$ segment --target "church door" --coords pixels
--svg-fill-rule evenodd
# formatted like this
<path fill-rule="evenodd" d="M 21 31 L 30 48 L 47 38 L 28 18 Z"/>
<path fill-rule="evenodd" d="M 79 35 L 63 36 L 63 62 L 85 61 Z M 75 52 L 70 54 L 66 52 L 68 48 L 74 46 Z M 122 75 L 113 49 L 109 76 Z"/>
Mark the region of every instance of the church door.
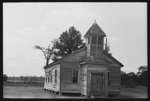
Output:
<path fill-rule="evenodd" d="M 104 87 L 105 89 L 104 75 L 105 74 L 99 73 L 92 73 L 91 76 L 91 93 L 93 96 L 96 95 L 100 95 L 100 94 L 105 92 L 104 89 L 105 91 Z"/>

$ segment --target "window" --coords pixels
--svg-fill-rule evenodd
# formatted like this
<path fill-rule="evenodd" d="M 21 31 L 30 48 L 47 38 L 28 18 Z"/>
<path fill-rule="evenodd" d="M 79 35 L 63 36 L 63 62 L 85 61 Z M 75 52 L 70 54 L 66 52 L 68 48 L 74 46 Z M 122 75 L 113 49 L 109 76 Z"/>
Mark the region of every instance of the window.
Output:
<path fill-rule="evenodd" d="M 47 76 L 46 81 L 48 84 L 48 78 Z"/>
<path fill-rule="evenodd" d="M 90 44 L 90 37 L 88 37 L 88 44 Z"/>
<path fill-rule="evenodd" d="M 45 81 L 47 84 L 47 77 L 45 77 Z"/>
<path fill-rule="evenodd" d="M 97 37 L 93 36 L 92 39 L 92 44 L 96 44 L 97 42 Z"/>
<path fill-rule="evenodd" d="M 51 76 L 49 76 L 49 82 L 51 82 Z"/>
<path fill-rule="evenodd" d="M 102 40 L 103 41 L 101 37 L 98 37 L 98 44 L 102 44 Z"/>
<path fill-rule="evenodd" d="M 51 73 L 51 84 L 53 81 L 53 77 Z"/>
<path fill-rule="evenodd" d="M 57 83 L 57 70 L 55 70 L 55 83 Z"/>
<path fill-rule="evenodd" d="M 108 72 L 108 86 L 110 86 L 110 72 Z"/>
<path fill-rule="evenodd" d="M 78 70 L 73 70 L 73 74 L 72 77 L 73 83 L 78 83 Z"/>
<path fill-rule="evenodd" d="M 46 81 L 48 84 L 48 77 L 46 77 Z"/>
<path fill-rule="evenodd" d="M 49 82 L 53 82 L 51 81 L 52 75 L 51 71 L 50 70 L 49 73 Z"/>

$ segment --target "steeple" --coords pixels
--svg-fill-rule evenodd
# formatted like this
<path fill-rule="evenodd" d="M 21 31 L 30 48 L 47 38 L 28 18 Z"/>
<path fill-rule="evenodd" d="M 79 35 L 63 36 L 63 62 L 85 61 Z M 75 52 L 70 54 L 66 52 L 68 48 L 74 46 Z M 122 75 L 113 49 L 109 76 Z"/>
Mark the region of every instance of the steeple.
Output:
<path fill-rule="evenodd" d="M 96 20 L 94 23 L 89 29 L 86 33 L 84 37 L 86 38 L 88 36 L 93 34 L 94 35 L 100 35 L 105 37 L 106 35 L 104 32 L 99 26 L 96 22 Z"/>
<path fill-rule="evenodd" d="M 101 55 L 103 51 L 104 37 L 107 35 L 105 33 L 99 26 L 96 22 L 96 19 L 94 23 L 92 26 L 91 26 L 87 32 L 84 37 L 86 39 L 87 53 L 88 56 L 95 56 L 93 57 L 97 56 L 101 56 Z"/>
<path fill-rule="evenodd" d="M 96 18 L 95 21 L 94 23 L 96 23 Z"/>

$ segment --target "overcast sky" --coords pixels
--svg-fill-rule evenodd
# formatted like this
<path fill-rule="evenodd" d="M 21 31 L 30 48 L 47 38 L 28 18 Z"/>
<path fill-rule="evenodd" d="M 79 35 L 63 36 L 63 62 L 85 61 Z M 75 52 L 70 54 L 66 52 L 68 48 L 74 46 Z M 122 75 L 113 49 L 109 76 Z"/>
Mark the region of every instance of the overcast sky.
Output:
<path fill-rule="evenodd" d="M 107 35 L 109 40 L 110 48 L 113 56 L 122 63 L 124 64 L 123 71 L 128 72 L 138 72 L 138 67 L 143 65 L 147 65 L 147 3 L 3 3 L 3 72 L 9 76 L 22 76 L 20 75 L 27 76 L 25 75 L 31 76 L 35 75 L 36 76 L 44 76 L 44 71 L 43 67 L 45 64 L 43 53 L 39 50 L 34 49 L 34 45 L 39 45 L 45 47 L 47 47 L 50 42 L 54 39 L 58 38 L 63 31 L 68 30 L 70 26 L 75 26 L 75 28 L 81 32 L 82 36 L 84 36 L 87 30 L 91 27 L 95 20 Z"/>

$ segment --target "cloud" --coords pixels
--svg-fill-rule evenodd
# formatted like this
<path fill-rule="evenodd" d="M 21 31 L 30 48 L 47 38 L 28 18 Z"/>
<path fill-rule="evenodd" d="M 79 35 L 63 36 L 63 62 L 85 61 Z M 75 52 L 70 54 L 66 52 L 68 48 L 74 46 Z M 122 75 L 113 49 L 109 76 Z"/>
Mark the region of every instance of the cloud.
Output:
<path fill-rule="evenodd" d="M 59 9 L 53 10 L 47 13 L 48 19 L 44 22 L 47 23 L 52 24 L 57 28 L 64 30 L 69 28 L 70 26 L 74 25 L 78 25 L 78 23 L 82 23 L 81 22 L 93 20 L 93 22 L 95 18 L 95 14 L 88 11 L 88 10 L 81 8 L 76 8 L 72 9 L 67 9 L 63 10 Z"/>

